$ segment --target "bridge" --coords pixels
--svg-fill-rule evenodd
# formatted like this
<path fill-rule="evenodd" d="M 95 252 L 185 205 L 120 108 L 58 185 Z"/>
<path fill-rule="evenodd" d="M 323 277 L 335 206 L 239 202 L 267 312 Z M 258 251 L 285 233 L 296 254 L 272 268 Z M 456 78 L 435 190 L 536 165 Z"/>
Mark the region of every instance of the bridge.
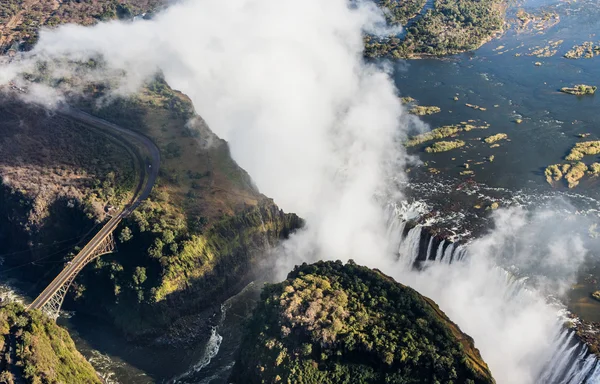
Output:
<path fill-rule="evenodd" d="M 130 214 L 148 197 L 157 178 L 160 165 L 160 151 L 153 141 L 141 134 L 121 127 L 71 107 L 64 105 L 58 109 L 58 113 L 80 122 L 126 142 L 130 146 L 142 146 L 150 156 L 150 165 L 146 163 L 135 150 L 137 159 L 140 164 L 140 180 L 132 198 L 125 208 L 113 216 L 67 265 L 60 273 L 26 309 L 38 309 L 44 311 L 51 317 L 56 319 L 68 290 L 78 273 L 89 263 L 104 254 L 114 252 L 115 246 L 113 233 L 121 221 Z"/>

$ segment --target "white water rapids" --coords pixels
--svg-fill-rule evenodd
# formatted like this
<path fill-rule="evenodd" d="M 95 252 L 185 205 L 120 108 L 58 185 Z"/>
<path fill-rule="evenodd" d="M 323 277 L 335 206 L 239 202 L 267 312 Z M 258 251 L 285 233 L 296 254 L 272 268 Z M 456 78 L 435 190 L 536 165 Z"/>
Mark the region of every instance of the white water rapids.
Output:
<path fill-rule="evenodd" d="M 589 352 L 588 347 L 576 339 L 575 332 L 563 326 L 565 318 L 561 314 L 562 308 L 557 308 L 557 316 L 553 340 L 550 344 L 547 359 L 539 367 L 532 382 L 538 384 L 593 384 L 600 383 L 600 362 L 595 356 Z M 443 240 L 435 245 L 434 237 L 424 231 L 422 226 L 415 226 L 402 236 L 398 246 L 399 265 L 425 270 L 433 264 L 456 264 L 468 262 L 468 257 L 476 257 L 469 254 L 469 245 L 461 245 Z M 499 267 L 494 267 L 494 273 L 488 273 L 498 275 L 505 285 L 504 290 L 498 293 L 504 300 L 529 302 L 528 296 L 531 288 L 527 287 L 526 278 L 518 279 Z M 405 223 L 399 223 L 397 219 L 392 219 L 389 226 L 404 232 Z M 475 337 L 475 346 L 480 348 L 485 361 L 486 359 L 485 350 L 481 350 L 478 343 L 479 338 Z M 470 330 L 451 316 L 452 321 L 457 321 L 463 330 L 468 334 Z M 497 378 L 497 374 L 491 366 L 493 375 Z M 495 329 L 489 329 L 490 334 Z M 427 246 L 423 247 L 424 242 Z"/>

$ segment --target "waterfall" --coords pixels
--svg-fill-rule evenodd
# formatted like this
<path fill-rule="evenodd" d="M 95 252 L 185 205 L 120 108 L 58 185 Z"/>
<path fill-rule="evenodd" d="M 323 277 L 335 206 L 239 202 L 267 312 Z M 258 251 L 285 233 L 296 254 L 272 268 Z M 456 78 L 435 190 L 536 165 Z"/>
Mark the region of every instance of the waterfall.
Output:
<path fill-rule="evenodd" d="M 576 339 L 575 332 L 563 326 L 565 318 L 558 316 L 554 341 L 550 344 L 547 361 L 536 368 L 537 378 L 532 378 L 532 382 L 536 384 L 600 384 L 600 362 L 596 356 L 590 352 L 587 346 Z M 388 221 L 388 236 L 396 241 L 397 256 L 401 267 L 420 271 L 430 265 L 438 263 L 448 265 L 468 262 L 475 255 L 470 255 L 468 245 L 454 243 L 444 239 L 437 240 L 420 225 L 413 227 L 404 237 L 405 221 L 393 213 Z M 496 265 L 499 280 L 504 288 L 498 293 L 506 300 L 518 303 L 526 303 L 528 290 L 527 278 L 518 278 Z"/>
<path fill-rule="evenodd" d="M 420 245 L 422 234 L 422 228 L 419 224 L 409 231 L 405 239 L 402 240 L 398 250 L 399 258 L 404 262 L 406 266 L 411 267 L 414 265 L 419 255 Z"/>
<path fill-rule="evenodd" d="M 554 351 L 551 357 L 543 367 L 542 372 L 537 381 L 540 384 L 545 383 L 554 384 L 595 384 L 600 383 L 600 365 L 598 360 L 594 355 L 590 353 L 587 346 L 574 339 L 575 332 L 571 330 L 561 327 L 559 334 L 555 339 L 553 346 Z"/>

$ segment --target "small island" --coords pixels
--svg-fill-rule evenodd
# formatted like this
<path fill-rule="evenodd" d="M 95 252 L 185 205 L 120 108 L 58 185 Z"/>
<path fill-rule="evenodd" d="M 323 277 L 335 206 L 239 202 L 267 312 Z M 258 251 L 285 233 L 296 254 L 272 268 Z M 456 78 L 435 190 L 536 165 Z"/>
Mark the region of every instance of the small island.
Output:
<path fill-rule="evenodd" d="M 453 383 L 494 384 L 494 379 L 470 337 L 448 318 L 434 302 L 378 271 L 357 265 L 351 261 L 344 265 L 341 261 L 321 262 L 310 265 L 304 264 L 295 268 L 282 283 L 266 286 L 245 332 L 234 368 L 228 382 L 238 384 L 279 383 L 318 384 L 385 383 L 391 384 L 412 383 Z"/>
<path fill-rule="evenodd" d="M 560 89 L 561 92 L 579 96 L 588 95 L 594 95 L 597 89 L 597 86 L 593 86 L 582 84 L 578 84 L 580 85 L 576 85 L 573 87 L 564 87 Z"/>
<path fill-rule="evenodd" d="M 592 298 L 596 299 L 596 300 L 600 301 L 600 291 L 596 291 L 591 294 Z"/>
<path fill-rule="evenodd" d="M 467 122 L 462 122 L 458 124 L 439 127 L 432 130 L 428 132 L 411 137 L 407 143 L 406 141 L 405 147 L 411 147 L 416 146 L 429 141 L 437 140 L 449 137 L 454 136 L 461 132 L 468 132 L 475 129 L 485 129 L 489 128 L 489 124 L 482 125 L 478 125 L 470 124 L 475 121 L 471 121 Z"/>
<path fill-rule="evenodd" d="M 600 55 L 600 43 L 594 43 L 589 41 L 583 43 L 580 45 L 576 45 L 563 56 L 566 58 L 571 59 L 592 58 L 596 56 Z"/>
<path fill-rule="evenodd" d="M 489 144 L 493 144 L 501 140 L 506 140 L 508 137 L 508 135 L 504 133 L 500 133 L 488 137 L 484 139 L 485 143 Z"/>
<path fill-rule="evenodd" d="M 548 166 L 545 170 L 545 174 L 546 180 L 549 184 L 554 186 L 556 182 L 562 181 L 563 177 L 570 189 L 575 188 L 586 174 L 592 176 L 597 176 L 600 171 L 600 163 L 594 163 L 590 168 L 582 162 L 579 161 L 573 164 L 556 164 Z"/>
<path fill-rule="evenodd" d="M 449 151 L 458 148 L 465 146 L 465 142 L 461 140 L 455 140 L 453 141 L 441 141 L 434 143 L 429 147 L 425 148 L 425 152 L 430 153 L 436 153 Z"/>
<path fill-rule="evenodd" d="M 570 161 L 577 161 L 582 160 L 584 156 L 592 155 L 596 155 L 600 153 L 600 141 L 587 141 L 578 143 L 571 149 L 570 153 L 566 156 L 565 160 Z"/>
<path fill-rule="evenodd" d="M 436 106 L 419 106 L 417 105 L 412 108 L 408 111 L 412 114 L 419 116 L 431 115 L 437 113 L 441 112 L 440 108 Z"/>

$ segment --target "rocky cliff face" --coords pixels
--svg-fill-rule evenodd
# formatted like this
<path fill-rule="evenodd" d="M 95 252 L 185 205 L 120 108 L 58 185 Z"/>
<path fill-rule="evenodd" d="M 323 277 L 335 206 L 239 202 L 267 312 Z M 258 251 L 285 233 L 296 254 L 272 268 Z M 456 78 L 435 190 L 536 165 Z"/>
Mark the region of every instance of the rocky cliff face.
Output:
<path fill-rule="evenodd" d="M 434 302 L 376 270 L 358 266 L 351 262 L 345 265 L 340 262 L 319 262 L 312 265 L 303 265 L 293 270 L 284 282 L 267 286 L 248 326 L 230 381 L 237 383 L 271 383 L 284 382 L 307 383 L 494 383 L 491 373 L 468 335 L 464 334 L 438 307 Z"/>
<path fill-rule="evenodd" d="M 61 383 L 86 384 L 101 383 L 90 363 L 77 351 L 74 344 L 67 331 L 58 326 L 38 311 L 26 312 L 20 304 L 11 303 L 0 306 L 0 359 L 0 383 L 10 384 L 19 383 Z"/>

